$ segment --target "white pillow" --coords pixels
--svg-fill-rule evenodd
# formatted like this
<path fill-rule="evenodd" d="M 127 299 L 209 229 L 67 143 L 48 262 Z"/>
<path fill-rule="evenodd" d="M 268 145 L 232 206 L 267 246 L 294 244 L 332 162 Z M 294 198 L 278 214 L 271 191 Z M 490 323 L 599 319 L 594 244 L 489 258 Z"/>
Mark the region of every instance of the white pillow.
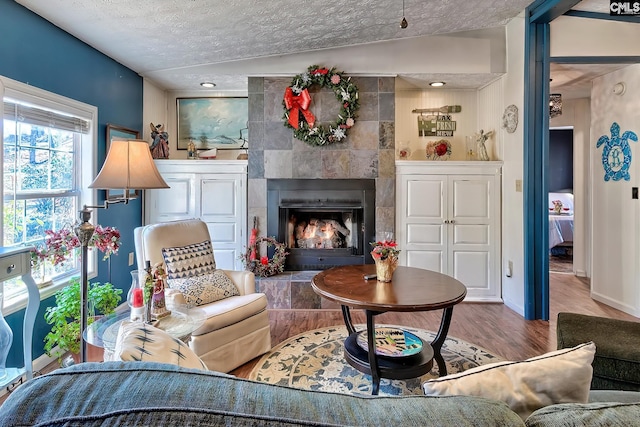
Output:
<path fill-rule="evenodd" d="M 119 327 L 114 354 L 114 360 L 131 361 L 147 361 L 174 364 L 182 367 L 208 370 L 203 361 L 183 342 L 162 330 L 142 322 L 135 322 L 123 321 Z"/>
<path fill-rule="evenodd" d="M 169 288 L 178 290 L 182 293 L 186 301 L 188 306 L 197 306 L 206 304 L 226 298 L 239 295 L 238 289 L 227 275 L 221 270 L 215 270 L 213 272 L 192 277 L 182 278 L 167 279 L 167 284 Z"/>
<path fill-rule="evenodd" d="M 587 403 L 593 370 L 591 365 L 595 352 L 595 343 L 589 342 L 572 348 L 559 350 L 519 362 L 508 361 L 479 366 L 460 373 L 426 381 L 423 385 L 425 395 L 473 395 L 506 402 L 511 409 L 525 419 L 534 411 L 545 406 L 558 403 Z"/>

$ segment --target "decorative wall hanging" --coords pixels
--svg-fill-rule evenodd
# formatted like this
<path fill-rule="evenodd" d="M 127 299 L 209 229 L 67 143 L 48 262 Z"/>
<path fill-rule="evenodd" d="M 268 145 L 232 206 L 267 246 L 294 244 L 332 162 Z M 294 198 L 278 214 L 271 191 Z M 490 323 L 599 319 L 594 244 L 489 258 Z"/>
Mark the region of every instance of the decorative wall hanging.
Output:
<path fill-rule="evenodd" d="M 212 97 L 208 98 L 177 98 L 177 146 L 178 150 L 188 150 L 190 142 L 194 144 L 197 150 L 220 149 L 242 149 L 247 148 L 248 97 Z"/>
<path fill-rule="evenodd" d="M 457 113 L 461 111 L 461 106 L 457 105 L 453 105 L 451 106 L 445 106 L 438 108 L 416 109 L 412 110 L 412 113 L 419 113 L 418 120 L 418 136 L 425 136 L 453 137 L 457 122 L 452 120 L 450 113 Z M 423 115 L 423 113 L 436 113 L 434 114 Z"/>
<path fill-rule="evenodd" d="M 426 158 L 430 160 L 447 160 L 450 156 L 452 152 L 450 141 L 442 139 L 444 140 L 432 141 L 426 144 Z"/>
<path fill-rule="evenodd" d="M 505 108 L 502 118 L 502 128 L 505 129 L 508 133 L 512 133 L 516 130 L 518 123 L 518 108 L 515 104 L 511 104 Z"/>
<path fill-rule="evenodd" d="M 601 145 L 605 144 L 602 155 L 602 162 L 605 173 L 604 178 L 604 182 L 609 180 L 618 181 L 623 178 L 626 181 L 630 181 L 630 176 L 628 171 L 632 160 L 632 156 L 628 140 L 638 141 L 637 135 L 631 131 L 625 131 L 620 138 L 620 128 L 617 122 L 613 122 L 610 129 L 611 134 L 611 138 L 605 135 L 601 136 L 597 142 L 596 147 L 600 147 Z"/>
<path fill-rule="evenodd" d="M 553 118 L 562 114 L 562 95 L 560 94 L 552 94 L 550 95 L 549 106 L 549 114 L 550 118 Z"/>
<path fill-rule="evenodd" d="M 341 141 L 346 138 L 348 129 L 353 127 L 359 106 L 358 90 L 355 84 L 351 82 L 351 77 L 344 78 L 343 73 L 336 71 L 335 67 L 330 69 L 316 65 L 311 65 L 306 72 L 294 77 L 290 86 L 286 88 L 283 101 L 285 126 L 294 129 L 294 137 L 313 146 L 321 146 Z M 337 120 L 327 128 L 321 125 L 316 125 L 316 119 L 309 107 L 312 100 L 308 90 L 312 85 L 319 85 L 333 90 L 341 105 Z"/>

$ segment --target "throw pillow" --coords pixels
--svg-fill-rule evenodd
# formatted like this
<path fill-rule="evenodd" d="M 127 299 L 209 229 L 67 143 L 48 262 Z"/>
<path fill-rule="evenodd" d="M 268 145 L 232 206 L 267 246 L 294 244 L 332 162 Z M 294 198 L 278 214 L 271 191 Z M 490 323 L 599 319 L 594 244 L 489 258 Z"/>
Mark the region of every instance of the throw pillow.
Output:
<path fill-rule="evenodd" d="M 167 279 L 167 284 L 169 288 L 175 289 L 182 293 L 188 306 L 197 306 L 221 300 L 233 296 L 239 295 L 238 289 L 226 274 L 221 270 L 214 270 L 213 272 L 192 277 L 182 278 Z"/>
<path fill-rule="evenodd" d="M 114 353 L 114 360 L 131 361 L 147 361 L 174 364 L 182 367 L 208 370 L 203 361 L 185 343 L 162 330 L 142 322 L 135 322 L 123 321 L 119 326 Z"/>
<path fill-rule="evenodd" d="M 171 279 L 180 278 L 191 277 L 213 272 L 216 267 L 212 246 L 210 240 L 199 243 L 178 247 L 162 248 L 162 254 L 166 266 L 167 278 Z"/>
<path fill-rule="evenodd" d="M 555 351 L 519 362 L 509 361 L 479 366 L 460 373 L 426 381 L 423 385 L 425 395 L 467 395 L 478 396 L 506 402 L 512 410 L 525 419 L 534 411 L 545 406 L 558 403 L 587 403 L 592 375 L 592 363 L 595 352 L 595 343 L 589 342 L 572 348 Z"/>

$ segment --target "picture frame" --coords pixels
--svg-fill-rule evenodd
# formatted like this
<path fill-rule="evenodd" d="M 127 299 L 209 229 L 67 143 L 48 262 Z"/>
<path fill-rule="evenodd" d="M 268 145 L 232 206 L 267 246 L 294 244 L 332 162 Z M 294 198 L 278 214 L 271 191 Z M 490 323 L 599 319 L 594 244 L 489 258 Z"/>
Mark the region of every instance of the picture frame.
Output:
<path fill-rule="evenodd" d="M 106 129 L 106 153 L 108 153 L 112 140 L 140 140 L 140 132 L 120 126 L 111 124 L 107 124 Z M 122 198 L 124 195 L 123 190 L 111 190 L 107 189 L 105 197 L 108 200 L 112 200 Z M 136 199 L 139 195 L 139 191 L 131 189 L 129 193 L 129 199 Z"/>
<path fill-rule="evenodd" d="M 187 150 L 190 142 L 194 143 L 197 150 L 218 149 L 248 149 L 248 97 L 210 97 L 208 98 L 177 98 L 177 150 Z"/>

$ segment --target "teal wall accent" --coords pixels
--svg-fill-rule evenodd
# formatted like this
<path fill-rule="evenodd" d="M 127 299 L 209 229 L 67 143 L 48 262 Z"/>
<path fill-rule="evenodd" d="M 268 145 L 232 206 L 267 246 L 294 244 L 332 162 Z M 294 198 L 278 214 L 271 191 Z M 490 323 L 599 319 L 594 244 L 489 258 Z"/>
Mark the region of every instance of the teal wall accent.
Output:
<path fill-rule="evenodd" d="M 11 0 L 0 0 L 0 75 L 98 107 L 98 137 L 97 164 L 99 169 L 104 160 L 106 150 L 105 137 L 107 123 L 114 124 L 142 132 L 143 94 L 143 81 L 139 75 Z M 140 198 L 127 205 L 111 205 L 109 209 L 93 210 L 92 223 L 117 227 L 122 233 L 122 245 L 118 255 L 111 258 L 111 269 L 106 261 L 99 261 L 98 276 L 94 281 L 102 282 L 109 281 L 109 270 L 112 284 L 126 292 L 130 285 L 130 272 L 135 266 L 128 266 L 128 253 L 134 252 L 133 229 L 142 223 L 142 204 Z M 23 310 L 6 317 L 14 332 L 13 345 L 7 362 L 8 366 L 22 366 L 22 334 Z M 43 338 L 50 329 L 44 320 L 44 309 L 55 302 L 50 298 L 41 302 L 33 340 L 33 355 L 35 359 L 43 354 Z M 102 203 L 105 192 L 100 190 L 98 203 Z"/>

